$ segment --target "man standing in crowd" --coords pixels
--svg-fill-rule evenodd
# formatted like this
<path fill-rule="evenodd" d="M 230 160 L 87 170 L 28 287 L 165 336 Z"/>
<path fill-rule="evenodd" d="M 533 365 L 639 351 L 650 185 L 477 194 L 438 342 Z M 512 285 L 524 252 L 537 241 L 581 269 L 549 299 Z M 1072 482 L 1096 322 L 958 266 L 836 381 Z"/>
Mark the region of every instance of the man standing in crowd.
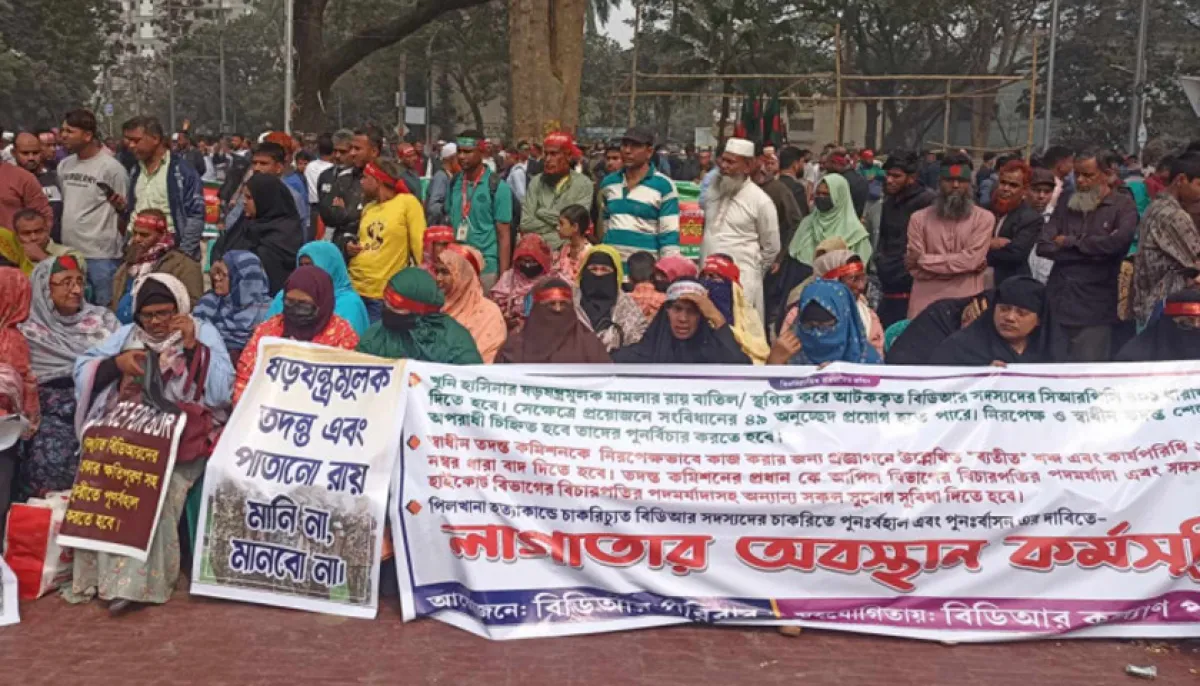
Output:
<path fill-rule="evenodd" d="M 940 170 L 943 153 L 937 153 L 933 151 L 927 151 L 923 154 L 923 158 L 919 175 L 921 184 L 928 189 L 935 191 L 939 190 L 940 176 Z"/>
<path fill-rule="evenodd" d="M 154 117 L 138 117 L 124 124 L 123 131 L 126 142 L 140 163 L 131 174 L 127 212 L 134 216 L 147 209 L 160 210 L 167 218 L 168 230 L 174 232 L 179 250 L 193 259 L 200 259 L 200 244 L 204 227 L 205 204 L 200 176 L 190 164 L 183 163 L 168 150 L 166 137 L 161 123 Z"/>
<path fill-rule="evenodd" d="M 581 173 L 572 169 L 572 160 L 582 155 L 569 133 L 554 133 L 545 138 L 543 172 L 531 179 L 523 206 L 520 230 L 521 234 L 533 233 L 541 236 L 554 251 L 562 247 L 563 240 L 558 233 L 559 216 L 566 207 L 578 205 L 590 210 L 595 191 L 593 182 Z"/>
<path fill-rule="evenodd" d="M 458 151 L 455 143 L 447 143 L 442 146 L 440 153 L 440 167 L 431 178 L 425 204 L 427 223 L 431 226 L 445 224 L 448 220 L 447 205 L 447 196 L 451 179 L 461 171 L 457 158 Z"/>
<path fill-rule="evenodd" d="M 1057 188 L 1057 180 L 1053 172 L 1046 168 L 1038 167 L 1033 169 L 1032 179 L 1028 196 L 1030 205 L 1042 217 L 1042 227 L 1049 221 L 1054 209 L 1050 202 Z M 1040 256 L 1035 249 L 1030 253 L 1029 262 L 1031 276 L 1044 284 L 1047 282 L 1054 262 Z"/>
<path fill-rule="evenodd" d="M 410 193 L 416 197 L 419 203 L 423 200 L 424 195 L 420 171 L 422 164 L 421 157 L 414 145 L 402 142 L 397 149 L 398 158 L 401 165 L 401 178 Z"/>
<path fill-rule="evenodd" d="M 986 152 L 983 156 L 981 165 L 975 176 L 975 183 L 977 191 L 977 203 L 983 207 L 990 207 L 992 200 L 992 195 L 996 186 L 996 152 Z"/>
<path fill-rule="evenodd" d="M 518 202 L 525 204 L 529 181 L 528 166 L 529 144 L 522 140 L 518 145 L 515 154 L 515 161 L 509 169 L 506 180 L 510 187 L 514 196 Z"/>
<path fill-rule="evenodd" d="M 370 126 L 353 132 L 341 167 L 334 170 L 330 190 L 320 196 L 320 214 L 326 226 L 326 235 L 339 247 L 343 249 L 348 241 L 355 240 L 358 234 L 363 204 L 361 178 L 366 165 L 377 160 L 382 149 L 382 134 L 377 128 Z M 341 145 L 338 138 L 346 132 L 339 132 L 335 138 L 335 147 Z"/>
<path fill-rule="evenodd" d="M 457 139 L 458 157 L 463 171 L 452 179 L 447 196 L 448 213 L 451 226 L 455 229 L 457 242 L 469 245 L 479 250 L 486 260 L 480 276 L 485 291 L 490 290 L 500 275 L 510 267 L 513 244 L 513 201 L 511 188 L 483 164 L 487 143 L 480 131 L 468 130 L 460 134 Z"/>
<path fill-rule="evenodd" d="M 0 227 L 11 228 L 13 215 L 21 209 L 32 208 L 43 214 L 48 223 L 53 224 L 54 214 L 50 204 L 36 176 L 23 167 L 11 162 L 0 162 Z"/>
<path fill-rule="evenodd" d="M 310 217 L 319 217 L 320 178 L 325 172 L 334 167 L 334 145 L 332 135 L 328 133 L 322 133 L 317 139 L 317 158 L 309 162 L 304 172 L 304 176 L 308 189 L 308 201 L 311 207 Z M 316 219 L 311 220 L 315 227 Z"/>
<path fill-rule="evenodd" d="M 993 271 L 992 286 L 998 286 L 1012 276 L 1030 276 L 1029 257 L 1039 237 L 1044 222 L 1040 213 L 1033 209 L 1026 200 L 1033 172 L 1023 160 L 1013 160 L 1005 164 L 996 175 L 996 189 L 992 196 L 991 209 L 995 217 L 995 229 L 987 256 L 988 265 Z"/>
<path fill-rule="evenodd" d="M 410 264 L 410 260 L 420 263 L 426 226 L 422 205 L 415 195 L 403 191 L 406 184 L 400 180 L 401 166 L 392 160 L 378 160 L 365 166 L 361 182 L 363 197 L 367 202 L 363 209 L 357 239 L 346 244 L 345 251 L 350 258 L 349 275 L 355 290 L 362 298 L 372 322 L 379 321 L 383 311 L 383 296 L 388 280 Z"/>
<path fill-rule="evenodd" d="M 62 242 L 78 251 L 87 261 L 87 279 L 91 288 L 92 302 L 105 306 L 111 303 L 113 279 L 123 260 L 123 232 L 119 217 L 127 209 L 128 177 L 125 169 L 101 143 L 98 137 L 96 119 L 90 111 L 80 109 L 66 113 L 61 130 L 62 141 L 70 155 L 59 163 L 58 172 L 63 191 L 63 213 Z"/>
<path fill-rule="evenodd" d="M 1117 312 L 1120 270 L 1136 231 L 1139 218 L 1133 200 L 1127 195 L 1113 192 L 1108 180 L 1109 169 L 1103 162 L 1103 153 L 1085 152 L 1075 158 L 1075 192 L 1060 199 L 1038 242 L 1038 254 L 1055 262 L 1046 287 L 1051 316 L 1066 336 L 1068 362 L 1094 362 L 1111 360 L 1111 328 L 1119 321 Z"/>
<path fill-rule="evenodd" d="M 251 159 L 253 173 L 264 173 L 281 179 L 289 189 L 302 224 L 306 232 L 306 241 L 312 237 L 308 222 L 310 209 L 306 195 L 291 184 L 286 183 L 286 178 L 291 171 L 287 163 L 288 155 L 285 148 L 279 143 L 268 140 L 259 144 L 254 148 Z"/>
<path fill-rule="evenodd" d="M 1051 146 L 1044 154 L 1042 158 L 1044 166 L 1051 170 L 1056 178 L 1056 190 L 1051 200 L 1051 207 L 1057 207 L 1062 196 L 1069 197 L 1075 187 L 1073 176 L 1075 161 L 1074 153 L 1068 148 L 1064 146 Z"/>
<path fill-rule="evenodd" d="M 881 204 L 875 264 L 883 295 L 878 311 L 882 326 L 887 327 L 906 318 L 913 281 L 905 264 L 905 258 L 908 247 L 908 228 L 913 215 L 933 204 L 936 194 L 921 184 L 918 175 L 920 165 L 915 152 L 895 151 L 888 157 L 885 167 L 885 196 Z"/>
<path fill-rule="evenodd" d="M 59 236 L 62 209 L 62 196 L 56 172 L 47 166 L 45 149 L 41 142 L 33 133 L 21 132 L 15 136 L 13 151 L 16 164 L 34 175 L 37 179 L 53 213 L 52 231 Z"/>
<path fill-rule="evenodd" d="M 206 166 L 203 153 L 192 145 L 191 137 L 187 131 L 179 131 L 175 136 L 175 153 L 184 161 L 191 165 L 199 176 L 203 176 L 206 172 Z"/>
<path fill-rule="evenodd" d="M 1200 202 L 1200 154 L 1195 153 L 1169 160 L 1168 184 L 1149 206 L 1141 222 L 1139 245 L 1135 260 L 1133 291 L 1134 313 L 1140 326 L 1144 328 L 1157 304 L 1170 295 L 1188 286 L 1200 264 L 1200 231 L 1184 207 Z"/>
<path fill-rule="evenodd" d="M 222 204 L 227 207 L 233 205 L 241 195 L 242 189 L 251 171 L 250 155 L 243 135 L 234 133 L 230 137 L 230 151 L 226 176 L 219 193 Z M 232 222 L 225 221 L 227 226 L 231 226 Z"/>
<path fill-rule="evenodd" d="M 705 203 L 707 215 L 701 255 L 725 254 L 733 259 L 741 273 L 741 283 L 747 300 L 764 318 L 763 276 L 780 251 L 780 233 L 776 208 L 770 196 L 750 179 L 756 155 L 755 144 L 745 139 L 731 138 L 726 143 L 725 149 L 719 160 L 720 174 L 708 189 Z"/>
<path fill-rule="evenodd" d="M 751 177 L 772 202 L 776 212 L 779 241 L 781 246 L 788 246 L 796 230 L 804 216 L 790 188 L 779 179 L 778 171 L 780 167 L 779 160 L 773 150 L 765 149 L 758 159 L 756 164 L 752 164 Z"/>
<path fill-rule="evenodd" d="M 654 150 L 654 132 L 642 127 L 635 127 L 626 131 L 621 142 L 623 170 L 608 175 L 601 184 L 601 194 L 605 205 L 604 218 L 604 243 L 616 248 L 624 261 L 634 252 L 645 251 L 661 258 L 679 252 L 679 201 L 674 183 L 664 174 L 653 167 L 651 160 Z"/>
<path fill-rule="evenodd" d="M 603 182 L 610 174 L 619 173 L 623 168 L 624 164 L 621 152 L 621 140 L 614 138 L 608 140 L 605 146 L 603 161 L 595 176 L 599 181 L 595 186 L 595 190 L 592 215 L 592 223 L 595 229 L 596 240 L 603 240 L 604 233 L 606 226 L 604 221 L 605 205 L 603 194 Z"/>
<path fill-rule="evenodd" d="M 803 178 L 806 162 L 803 151 L 796 147 L 788 145 L 783 147 L 779 155 L 780 169 L 779 180 L 791 193 L 799 210 L 799 215 L 802 219 L 810 211 L 806 187 Z M 787 241 L 783 243 L 784 247 L 788 245 Z"/>
<path fill-rule="evenodd" d="M 860 218 L 865 217 L 866 204 L 869 198 L 869 182 L 854 169 L 847 150 L 841 146 L 832 150 L 827 157 L 824 165 L 827 173 L 837 173 L 842 175 L 848 182 L 856 216 Z"/>
<path fill-rule="evenodd" d="M 945 157 L 941 165 L 939 193 L 932 207 L 914 213 L 908 229 L 908 246 L 905 263 L 913 279 L 907 318 L 913 319 L 930 304 L 940 299 L 972 296 L 984 290 L 986 259 L 994 227 L 994 215 L 975 204 L 972 183 L 973 172 L 969 158 L 958 153 Z"/>

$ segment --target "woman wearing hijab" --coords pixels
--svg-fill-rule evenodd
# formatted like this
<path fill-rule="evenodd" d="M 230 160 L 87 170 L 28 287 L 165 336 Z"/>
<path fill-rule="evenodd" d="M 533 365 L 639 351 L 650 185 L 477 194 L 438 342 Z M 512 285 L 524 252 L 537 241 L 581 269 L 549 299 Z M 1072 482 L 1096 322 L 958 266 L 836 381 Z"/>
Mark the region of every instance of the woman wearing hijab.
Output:
<path fill-rule="evenodd" d="M 574 295 L 572 287 L 563 279 L 551 278 L 544 281 L 535 288 L 532 294 L 533 306 L 523 329 L 511 335 L 496 359 L 497 363 L 532 364 L 576 364 L 611 363 L 611 358 L 605 346 L 596 335 L 581 322 L 574 309 Z"/>
<path fill-rule="evenodd" d="M 299 251 L 296 262 L 296 267 L 315 266 L 326 272 L 330 277 L 334 287 L 335 299 L 334 313 L 349 323 L 357 335 L 361 336 L 370 326 L 368 314 L 362 299 L 353 288 L 345 261 L 339 249 L 331 242 L 315 241 L 304 245 Z M 268 318 L 284 313 L 284 292 L 276 294 L 266 315 Z"/>
<path fill-rule="evenodd" d="M 549 274 L 552 266 L 551 250 L 542 237 L 535 234 L 524 234 L 513 253 L 512 267 L 502 274 L 490 293 L 490 297 L 499 307 L 508 325 L 510 331 L 518 329 L 524 323 L 525 303 L 526 297 L 541 278 Z M 567 278 L 573 279 L 575 275 L 568 275 Z"/>
<path fill-rule="evenodd" d="M 612 356 L 615 363 L 645 364 L 752 364 L 737 342 L 727 321 L 708 297 L 706 288 L 697 280 L 684 278 L 675 282 L 667 289 L 667 305 L 660 310 L 639 343 L 616 351 Z"/>
<path fill-rule="evenodd" d="M 176 248 L 174 233 L 169 230 L 166 215 L 158 210 L 150 209 L 137 213 L 131 228 L 129 244 L 126 249 L 123 263 L 118 268 L 113 278 L 112 300 L 111 307 L 122 324 L 133 323 L 133 291 L 139 279 L 152 272 L 169 274 L 179 280 L 186 288 L 190 299 L 194 302 L 203 292 L 203 275 L 200 263 Z"/>
<path fill-rule="evenodd" d="M 433 275 L 436 271 L 438 263 L 438 257 L 451 245 L 455 244 L 455 233 L 452 227 L 441 225 L 435 225 L 427 228 L 423 236 L 423 254 L 421 266 Z"/>
<path fill-rule="evenodd" d="M 883 360 L 868 341 L 864 325 L 858 312 L 854 297 L 849 288 L 839 281 L 817 279 L 802 292 L 796 323 L 784 330 L 773 349 L 768 364 L 815 365 L 822 366 L 835 362 L 846 362 L 866 364 L 879 364 Z"/>
<path fill-rule="evenodd" d="M 433 277 L 421 268 L 409 267 L 394 275 L 384 290 L 382 320 L 371 327 L 357 346 L 357 351 L 390 359 L 405 359 L 450 364 L 482 364 L 482 359 L 470 332 L 449 315 L 441 312 L 445 299 Z"/>
<path fill-rule="evenodd" d="M 698 278 L 698 269 L 694 262 L 680 255 L 670 255 L 660 259 L 656 262 L 654 280 L 660 292 L 665 293 L 670 284 L 682 278 Z"/>
<path fill-rule="evenodd" d="M 0 266 L 19 268 L 27 276 L 31 274 L 34 266 L 27 256 L 23 246 L 16 234 L 8 228 L 0 228 Z"/>
<path fill-rule="evenodd" d="M 989 308 L 995 296 L 995 292 L 989 290 L 972 297 L 943 299 L 933 303 L 912 320 L 902 320 L 888 329 L 898 326 L 902 323 L 906 325 L 902 332 L 897 335 L 893 343 L 887 347 L 886 362 L 893 365 L 930 365 L 930 358 L 939 345 L 952 335 L 967 327 Z"/>
<path fill-rule="evenodd" d="M 254 173 L 246 183 L 243 193 L 244 208 L 242 217 L 226 234 L 222 251 L 245 250 L 258 255 L 268 276 L 270 294 L 278 293 L 296 266 L 297 254 L 304 242 L 304 229 L 291 191 L 279 178 L 265 173 Z"/>
<path fill-rule="evenodd" d="M 1048 310 L 1045 285 L 1030 277 L 1013 277 L 1001 284 L 996 290 L 994 303 L 969 326 L 951 336 L 939 345 L 932 355 L 929 363 L 937 365 L 974 366 L 1005 366 L 1018 363 L 1047 363 L 1055 361 L 1050 344 L 1052 328 L 1046 318 Z"/>
<path fill-rule="evenodd" d="M 498 306 L 484 297 L 479 277 L 472 264 L 465 256 L 467 252 L 448 249 L 439 254 L 434 274 L 438 287 L 444 293 L 445 301 L 442 311 L 467 329 L 471 335 L 485 364 L 491 364 L 508 337 L 507 326 Z"/>
<path fill-rule="evenodd" d="M 257 327 L 265 320 L 271 302 L 268 279 L 260 261 L 253 253 L 235 250 L 226 252 L 221 259 L 214 262 L 210 270 L 212 289 L 200 299 L 193 312 L 193 317 L 213 324 L 221 334 L 232 362 L 236 366 L 242 352 Z"/>
<path fill-rule="evenodd" d="M 814 271 L 824 280 L 839 281 L 848 287 L 855 298 L 856 308 L 867 333 L 869 343 L 882 359 L 885 351 L 885 332 L 876 312 L 869 305 L 866 295 L 868 280 L 864 264 L 860 258 L 849 250 L 833 250 L 822 255 L 814 260 Z M 792 326 L 799 312 L 798 308 L 792 308 L 783 322 L 784 329 Z"/>
<path fill-rule="evenodd" d="M 28 439 L 36 432 L 41 420 L 37 381 L 31 370 L 29 347 L 17 326 L 28 317 L 30 310 L 31 287 L 29 280 L 19 269 L 12 267 L 0 267 L 0 415 L 23 415 L 30 424 L 22 437 Z M 13 445 L 0 452 L 0 541 L 2 541 L 18 454 L 18 447 Z"/>
<path fill-rule="evenodd" d="M 86 303 L 84 297 L 86 278 L 79 262 L 72 256 L 50 257 L 37 265 L 32 276 L 32 300 L 29 317 L 18 327 L 28 343 L 31 369 L 37 380 L 41 422 L 37 432 L 24 446 L 17 479 L 17 500 L 44 496 L 47 492 L 71 489 L 77 471 L 79 443 L 75 429 L 76 400 L 73 372 L 76 359 L 89 349 L 101 343 L 121 326 L 112 312 L 106 308 Z"/>
<path fill-rule="evenodd" d="M 193 402 L 193 394 L 188 386 L 190 362 L 206 348 L 209 362 L 205 377 L 198 384 L 203 388 L 202 405 L 216 415 L 223 414 L 229 406 L 233 369 L 219 332 L 210 324 L 190 317 L 191 303 L 187 290 L 179 280 L 167 274 L 151 273 L 134 286 L 135 323 L 123 326 L 98 345 L 86 351 L 75 364 L 76 427 L 81 430 L 86 421 L 99 418 L 124 398 L 139 397 L 149 355 L 155 355 L 162 374 L 162 393 L 168 403 Z M 86 602 L 96 597 L 109 602 L 109 612 L 115 616 L 141 603 L 166 603 L 175 587 L 179 573 L 179 549 L 178 524 L 190 487 L 203 473 L 206 455 L 180 454 L 170 477 L 147 558 L 144 562 L 126 556 L 75 549 L 72 585 L 62 591 L 68 602 Z"/>
<path fill-rule="evenodd" d="M 265 337 L 280 337 L 343 349 L 352 350 L 359 344 L 359 338 L 351 325 L 336 313 L 333 282 L 328 273 L 314 265 L 300 266 L 288 277 L 283 290 L 283 313 L 269 318 L 257 327 L 242 353 L 238 364 L 232 402 L 237 403 L 248 384 L 256 363 L 259 341 Z"/>
<path fill-rule="evenodd" d="M 746 299 L 740 281 L 740 270 L 729 255 L 716 253 L 705 259 L 700 275 L 700 282 L 706 287 L 710 299 L 730 324 L 732 332 L 742 349 L 754 364 L 760 365 L 765 362 L 770 351 L 761 319 L 757 310 Z"/>
<path fill-rule="evenodd" d="M 648 325 L 640 307 L 632 297 L 621 289 L 624 276 L 619 252 L 611 246 L 599 245 L 593 247 L 588 253 L 578 275 L 581 308 L 586 315 L 592 329 L 610 352 L 635 343 L 640 340 Z"/>
<path fill-rule="evenodd" d="M 1154 320 L 1139 334 L 1122 348 L 1116 357 L 1117 362 L 1183 361 L 1200 359 L 1200 289 L 1190 288 L 1174 293 L 1166 299 L 1161 316 Z"/>
<path fill-rule="evenodd" d="M 873 251 L 868 233 L 855 213 L 848 183 L 840 174 L 829 174 L 819 183 L 815 192 L 814 211 L 804 218 L 790 243 L 789 253 L 792 258 L 803 264 L 812 265 L 815 258 L 817 246 L 825 240 L 836 237 L 844 241 L 847 249 L 860 256 L 865 263 L 869 263 Z"/>

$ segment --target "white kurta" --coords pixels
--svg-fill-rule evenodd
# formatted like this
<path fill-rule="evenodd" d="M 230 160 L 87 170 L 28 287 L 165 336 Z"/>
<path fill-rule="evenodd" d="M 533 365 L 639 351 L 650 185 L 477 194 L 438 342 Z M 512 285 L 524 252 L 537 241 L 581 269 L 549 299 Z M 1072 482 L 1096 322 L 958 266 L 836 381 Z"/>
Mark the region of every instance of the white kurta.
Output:
<path fill-rule="evenodd" d="M 755 183 L 748 181 L 733 197 L 722 200 L 712 199 L 707 203 L 702 248 L 702 259 L 718 252 L 731 256 L 741 272 L 741 285 L 748 302 L 752 304 L 765 322 L 763 287 L 763 276 L 780 251 L 780 236 L 777 210 L 769 196 Z"/>

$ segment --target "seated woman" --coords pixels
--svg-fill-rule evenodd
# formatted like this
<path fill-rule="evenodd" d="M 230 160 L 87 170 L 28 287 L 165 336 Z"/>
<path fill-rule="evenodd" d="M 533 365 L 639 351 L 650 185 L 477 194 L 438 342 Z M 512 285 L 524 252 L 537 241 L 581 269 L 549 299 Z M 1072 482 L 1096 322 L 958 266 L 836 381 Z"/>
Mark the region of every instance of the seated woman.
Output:
<path fill-rule="evenodd" d="M 390 359 L 404 359 L 451 364 L 482 364 L 482 359 L 470 332 L 449 315 L 440 312 L 446 300 L 431 275 L 419 267 L 408 267 L 393 276 L 384 291 L 382 319 L 369 329 L 357 346 L 357 351 Z"/>
<path fill-rule="evenodd" d="M 221 334 L 232 362 L 236 366 L 243 350 L 256 329 L 267 317 L 267 311 L 271 303 L 267 276 L 258 257 L 252 253 L 244 251 L 229 251 L 211 265 L 210 274 L 213 289 L 203 296 L 197 304 L 193 312 L 193 317 L 213 324 Z"/>
<path fill-rule="evenodd" d="M 238 364 L 233 394 L 234 404 L 238 402 L 248 383 L 255 367 L 259 342 L 264 337 L 281 337 L 349 350 L 353 350 L 359 343 L 359 337 L 347 321 L 336 314 L 333 283 L 328 273 L 315 265 L 298 267 L 288 278 L 283 289 L 284 296 L 283 313 L 269 318 L 257 328 L 244 349 Z"/>
<path fill-rule="evenodd" d="M 224 250 L 246 250 L 258 255 L 268 276 L 270 294 L 278 293 L 296 266 L 297 254 L 304 242 L 305 230 L 292 192 L 284 181 L 270 174 L 256 173 L 247 180 L 243 192 L 243 215 L 234 226 L 228 228 L 223 238 Z"/>
<path fill-rule="evenodd" d="M 698 277 L 698 270 L 696 264 L 691 260 L 680 255 L 669 255 L 658 260 L 655 264 L 653 280 L 658 291 L 664 294 L 671 283 L 683 278 L 690 278 L 694 279 Z"/>
<path fill-rule="evenodd" d="M 706 257 L 700 275 L 700 281 L 707 288 L 710 299 L 730 324 L 732 333 L 742 349 L 754 364 L 764 364 L 770 352 L 762 322 L 757 310 L 746 301 L 740 281 L 740 270 L 729 255 L 717 253 Z"/>
<path fill-rule="evenodd" d="M 497 363 L 538 364 L 610 363 L 611 358 L 604 344 L 575 316 L 573 288 L 565 281 L 554 277 L 543 281 L 534 290 L 532 296 L 533 306 L 523 329 L 509 337 L 497 358 Z"/>
<path fill-rule="evenodd" d="M 953 334 L 967 327 L 989 308 L 994 298 L 994 291 L 989 290 L 972 297 L 944 299 L 931 304 L 913 320 L 902 320 L 908 324 L 887 349 L 886 362 L 892 365 L 930 365 L 930 358 L 939 345 Z"/>
<path fill-rule="evenodd" d="M 612 246 L 598 245 L 590 250 L 578 275 L 580 306 L 587 317 L 592 329 L 610 352 L 617 349 L 637 343 L 645 332 L 648 323 L 639 305 L 630 295 L 622 291 L 623 273 L 621 256 Z"/>
<path fill-rule="evenodd" d="M 27 255 L 23 244 L 15 232 L 7 228 L 0 228 L 0 267 L 14 267 L 20 270 L 27 276 L 31 275 L 34 265 Z"/>
<path fill-rule="evenodd" d="M 526 297 L 541 278 L 550 274 L 552 267 L 551 249 L 538 234 L 525 234 L 516 246 L 512 258 L 512 267 L 502 274 L 490 293 L 490 297 L 499 306 L 510 331 L 518 330 L 524 323 L 525 305 Z M 566 276 L 573 280 L 575 275 Z"/>
<path fill-rule="evenodd" d="M 30 310 L 31 287 L 29 280 L 18 268 L 0 266 L 0 415 L 23 415 L 29 424 L 22 437 L 28 439 L 36 432 L 41 420 L 37 381 L 31 370 L 29 347 L 17 326 L 28 317 Z M 17 463 L 19 448 L 15 443 L 0 450 L 0 541 L 2 541 Z"/>
<path fill-rule="evenodd" d="M 472 263 L 466 256 L 470 253 L 452 248 L 441 252 L 436 260 L 434 275 L 438 286 L 444 294 L 445 302 L 442 311 L 468 330 L 473 338 L 484 363 L 491 364 L 508 337 L 507 326 L 498 306 L 484 296 L 479 277 Z"/>
<path fill-rule="evenodd" d="M 423 253 L 421 267 L 434 274 L 437 268 L 439 256 L 451 245 L 455 245 L 455 234 L 453 228 L 445 225 L 435 225 L 427 228 L 423 236 Z"/>
<path fill-rule="evenodd" d="M 656 276 L 656 266 L 654 254 L 644 251 L 639 251 L 630 255 L 626 261 L 628 269 L 629 294 L 638 305 L 647 321 L 652 320 L 664 303 L 666 286 L 671 280 L 665 280 L 660 291 Z"/>
<path fill-rule="evenodd" d="M 821 278 L 840 282 L 847 286 L 855 298 L 856 308 L 867 332 L 869 342 L 882 360 L 885 350 L 885 333 L 878 316 L 868 303 L 866 295 L 868 280 L 864 264 L 860 258 L 849 250 L 832 250 L 814 260 L 814 270 Z M 784 321 L 784 329 L 792 326 L 798 313 L 798 308 L 792 308 Z"/>
<path fill-rule="evenodd" d="M 362 299 L 352 286 L 345 260 L 340 250 L 332 243 L 321 241 L 315 241 L 307 244 L 299 250 L 296 260 L 296 267 L 314 266 L 326 272 L 333 284 L 335 305 L 333 313 L 346 321 L 359 337 L 370 327 L 368 314 Z M 274 298 L 266 314 L 268 318 L 284 313 L 284 292 L 280 291 Z"/>
<path fill-rule="evenodd" d="M 203 276 L 201 264 L 176 248 L 174 235 L 169 229 L 165 214 L 158 210 L 149 209 L 138 213 L 131 226 L 129 244 L 126 249 L 123 263 L 118 268 L 113 279 L 113 300 L 110 306 L 122 324 L 133 323 L 133 290 L 138 279 L 152 272 L 169 274 L 183 284 L 191 302 L 197 301 L 203 293 Z"/>
<path fill-rule="evenodd" d="M 121 399 L 140 398 L 148 357 L 155 354 L 161 371 L 164 399 L 170 403 L 193 402 L 188 386 L 189 362 L 205 348 L 209 361 L 205 378 L 197 384 L 203 388 L 202 405 L 217 414 L 228 408 L 234 371 L 218 331 L 212 325 L 192 318 L 190 296 L 181 281 L 167 274 L 152 273 L 140 282 L 133 294 L 135 323 L 126 325 L 82 355 L 75 366 L 75 395 L 78 406 L 77 426 L 106 413 Z M 75 550 L 72 584 L 62 590 L 69 602 L 86 602 L 95 597 L 109 602 L 109 612 L 116 615 L 140 603 L 165 603 L 170 598 L 179 575 L 179 552 L 178 522 L 183 511 L 188 491 L 203 472 L 206 455 L 179 454 L 170 478 L 147 559 L 143 562 L 122 555 Z"/>
<path fill-rule="evenodd" d="M 784 329 L 771 352 L 768 364 L 817 365 L 822 367 L 834 362 L 848 362 L 866 364 L 878 364 L 883 361 L 869 342 L 851 290 L 839 281 L 818 279 L 805 288 L 800 299 L 797 320 L 793 325 Z"/>
<path fill-rule="evenodd" d="M 83 297 L 87 279 L 77 260 L 69 256 L 47 258 L 34 269 L 32 280 L 32 300 L 29 317 L 18 327 L 28 344 L 31 369 L 37 380 L 41 422 L 37 432 L 23 447 L 17 478 L 17 497 L 19 501 L 71 488 L 77 471 L 79 444 L 75 429 L 76 400 L 73 373 L 76 359 L 89 349 L 101 343 L 121 326 L 112 312 L 106 308 L 86 303 Z"/>
<path fill-rule="evenodd" d="M 1154 320 L 1132 340 L 1122 347 L 1114 361 L 1123 362 L 1183 361 L 1200 359 L 1200 289 L 1189 288 L 1170 295 L 1163 306 L 1161 316 Z"/>
<path fill-rule="evenodd" d="M 704 286 L 694 279 L 682 279 L 671 284 L 667 291 L 666 305 L 660 310 L 640 341 L 635 345 L 617 350 L 612 356 L 615 363 L 647 364 L 750 364 L 751 362 L 735 339 L 727 321 L 711 301 Z"/>
<path fill-rule="evenodd" d="M 1047 319 L 1047 300 L 1044 285 L 1031 277 L 1013 277 L 1001 284 L 996 290 L 994 304 L 967 327 L 949 337 L 936 348 L 930 359 L 930 364 L 968 366 L 1005 366 L 1018 363 L 1046 363 L 1056 361 L 1050 344 L 1052 328 Z"/>

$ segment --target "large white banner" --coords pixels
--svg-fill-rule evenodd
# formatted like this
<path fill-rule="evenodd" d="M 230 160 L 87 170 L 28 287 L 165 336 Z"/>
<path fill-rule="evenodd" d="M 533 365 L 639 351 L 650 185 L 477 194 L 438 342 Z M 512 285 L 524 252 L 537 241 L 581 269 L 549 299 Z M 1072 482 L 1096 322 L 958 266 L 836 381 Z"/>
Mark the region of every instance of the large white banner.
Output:
<path fill-rule="evenodd" d="M 405 620 L 430 616 L 492 639 L 552 636 L 695 622 L 789 624 L 931 639 L 977 641 L 1058 636 L 1200 636 L 1200 545 L 1199 364 L 1113 365 L 971 369 L 836 366 L 826 369 L 691 368 L 686 371 L 616 368 L 638 376 L 524 375 L 504 367 L 458 368 L 410 362 L 403 460 L 397 472 L 391 511 Z"/>
<path fill-rule="evenodd" d="M 338 349 L 270 338 L 261 343 L 255 372 L 207 466 L 191 593 L 357 617 L 375 617 L 386 502 L 401 433 L 399 418 L 404 415 L 403 364 Z"/>

